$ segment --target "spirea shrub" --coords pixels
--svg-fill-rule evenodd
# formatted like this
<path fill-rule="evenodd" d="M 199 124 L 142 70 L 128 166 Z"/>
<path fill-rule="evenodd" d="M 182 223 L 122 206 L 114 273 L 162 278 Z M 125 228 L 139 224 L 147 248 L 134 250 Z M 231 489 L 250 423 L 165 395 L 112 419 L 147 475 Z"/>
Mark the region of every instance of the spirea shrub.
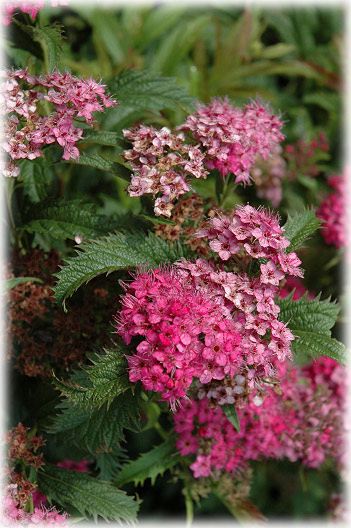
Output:
<path fill-rule="evenodd" d="M 7 355 L 13 393 L 8 431 L 2 441 L 7 455 L 2 523 L 66 525 L 76 517 L 134 523 L 140 508 L 140 488 L 148 478 L 154 486 L 165 472 L 181 484 L 189 524 L 195 503 L 213 492 L 236 518 L 263 518 L 249 498 L 251 483 L 260 467 L 290 462 L 296 471 L 344 471 L 345 456 L 344 407 L 345 391 L 345 349 L 338 339 L 339 307 L 335 299 L 338 292 L 328 274 L 339 262 L 340 253 L 332 249 L 345 246 L 345 180 L 323 164 L 328 158 L 328 138 L 316 130 L 312 138 L 296 138 L 289 127 L 288 109 L 271 106 L 261 98 L 240 104 L 234 98 L 205 96 L 207 102 L 195 101 L 173 78 L 121 67 L 116 56 L 112 74 L 103 81 L 90 73 L 89 63 L 65 58 L 60 27 L 45 25 L 48 15 L 39 1 L 30 6 L 20 3 L 8 5 L 3 13 L 16 41 L 18 33 L 30 43 L 26 53 L 34 55 L 25 68 L 15 60 L 2 75 L 0 111 L 4 120 L 3 155 L 6 188 L 11 259 L 5 266 L 9 339 Z M 153 444 L 135 452 L 147 436 Z M 325 197 L 325 180 L 333 190 Z M 100 34 L 93 29 L 94 43 Z"/>

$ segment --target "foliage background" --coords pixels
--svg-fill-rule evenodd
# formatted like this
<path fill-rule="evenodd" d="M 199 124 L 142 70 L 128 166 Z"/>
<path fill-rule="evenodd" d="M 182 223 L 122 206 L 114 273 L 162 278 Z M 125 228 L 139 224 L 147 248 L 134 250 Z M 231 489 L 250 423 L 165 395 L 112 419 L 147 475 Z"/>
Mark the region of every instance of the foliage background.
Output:
<path fill-rule="evenodd" d="M 326 190 L 325 175 L 341 171 L 341 123 L 342 103 L 340 94 L 342 85 L 341 70 L 343 39 L 343 12 L 339 9 L 305 8 L 273 9 L 228 7 L 174 7 L 170 5 L 100 9 L 92 4 L 44 10 L 40 15 L 42 25 L 49 24 L 58 35 L 63 31 L 61 67 L 79 76 L 102 78 L 121 104 L 98 117 L 99 126 L 121 137 L 122 129 L 140 120 L 162 126 L 180 124 L 193 102 L 186 94 L 173 105 L 151 103 L 172 96 L 167 85 L 161 92 L 152 93 L 152 82 L 143 98 L 116 80 L 116 76 L 129 69 L 145 70 L 151 74 L 175 77 L 177 85 L 192 97 L 207 102 L 214 96 L 228 96 L 239 105 L 253 97 L 260 96 L 281 112 L 286 123 L 284 131 L 289 143 L 301 139 L 310 140 L 320 131 L 325 132 L 330 142 L 330 158 L 320 162 L 320 177 L 316 179 L 306 178 L 302 173 L 298 181 L 285 186 L 281 214 L 301 210 L 305 204 L 316 204 L 320 195 Z M 319 516 L 327 511 L 329 494 L 338 487 L 338 477 L 330 466 L 320 470 L 301 470 L 295 464 L 271 462 L 255 464 L 252 500 L 269 517 L 303 518 Z M 86 199 L 95 204 L 98 213 L 133 222 L 132 214 L 140 211 L 140 200 L 129 198 L 125 191 L 127 183 L 110 172 L 87 166 L 69 164 L 62 170 L 58 167 L 59 181 L 46 192 L 45 199 Z M 10 386 L 10 401 L 17 402 L 12 410 L 10 427 L 21 420 L 27 423 L 44 424 L 50 404 L 48 394 L 56 396 L 50 385 L 14 374 Z M 313 291 L 321 290 L 335 297 L 339 293 L 338 268 L 333 250 L 327 247 L 317 235 L 303 256 L 304 266 L 308 271 L 305 283 Z M 183 500 L 180 484 L 171 481 L 166 472 L 152 487 L 148 480 L 143 487 L 137 488 L 142 499 L 141 516 L 152 515 L 153 519 L 166 515 L 179 516 L 183 514 Z M 13 66 L 39 68 L 42 60 L 40 48 L 35 45 L 28 52 L 28 42 L 19 27 L 14 27 L 8 36 L 7 59 Z M 31 237 L 19 230 L 15 235 L 23 246 L 58 250 L 64 255 L 72 254 L 74 242 L 38 231 Z M 125 447 L 130 458 L 136 458 L 140 452 L 147 451 L 159 441 L 157 434 L 150 429 L 140 433 L 127 432 Z M 48 434 L 46 452 L 49 461 L 72 456 L 72 446 L 56 441 Z M 210 514 L 228 516 L 226 510 L 214 496 L 209 496 L 196 511 L 199 517 Z M 230 197 L 227 206 L 247 200 L 258 203 L 251 189 Z M 18 203 L 15 221 L 17 226 L 25 222 L 26 211 Z M 209 182 L 198 190 L 205 196 L 213 182 Z M 109 283 L 116 297 L 120 290 L 112 279 Z M 104 145 L 102 150 L 113 161 L 110 146 Z M 80 304 L 83 293 L 79 293 L 72 303 Z M 41 185 L 36 182 L 36 191 L 40 202 Z M 133 487 L 126 485 L 125 490 L 133 492 Z"/>

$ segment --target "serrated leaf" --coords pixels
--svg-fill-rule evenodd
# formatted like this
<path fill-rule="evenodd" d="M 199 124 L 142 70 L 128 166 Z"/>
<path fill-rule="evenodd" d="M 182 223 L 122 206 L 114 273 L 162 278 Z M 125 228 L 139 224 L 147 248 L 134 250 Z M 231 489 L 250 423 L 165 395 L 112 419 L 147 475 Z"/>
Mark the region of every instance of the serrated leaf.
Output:
<path fill-rule="evenodd" d="M 123 491 L 118 489 L 109 482 L 98 480 L 86 474 L 60 468 L 46 464 L 38 473 L 38 482 L 40 490 L 51 500 L 55 501 L 64 508 L 71 506 L 77 510 L 86 518 L 93 517 L 96 521 L 99 516 L 106 520 L 122 522 L 133 522 L 136 520 L 139 504 L 133 497 L 129 496 Z"/>
<path fill-rule="evenodd" d="M 293 216 L 289 216 L 287 221 L 284 226 L 285 237 L 290 240 L 290 245 L 287 249 L 287 253 L 295 250 L 303 245 L 306 240 L 310 238 L 315 231 L 320 227 L 320 223 L 313 210 L 306 209 L 306 210 L 300 212 L 296 212 Z"/>
<path fill-rule="evenodd" d="M 122 465 L 126 460 L 126 453 L 124 449 L 119 448 L 113 452 L 107 453 L 99 453 L 96 457 L 96 467 L 98 471 L 98 478 L 102 480 L 107 480 L 111 481 L 115 478 Z"/>
<path fill-rule="evenodd" d="M 41 283 L 44 282 L 40 279 L 35 277 L 11 277 L 13 278 L 6 279 L 4 284 L 5 286 L 4 290 L 9 290 L 21 284 L 23 284 L 29 282 Z"/>
<path fill-rule="evenodd" d="M 54 419 L 52 424 L 46 428 L 48 432 L 54 434 L 59 434 L 65 438 L 65 442 L 69 442 L 85 450 L 91 455 L 106 454 L 119 447 L 119 443 L 124 440 L 124 430 L 128 430 L 136 432 L 140 430 L 141 426 L 140 411 L 140 398 L 129 391 L 115 398 L 109 407 L 105 404 L 98 410 L 83 409 L 66 400 L 58 405 L 57 410 L 62 411 Z"/>
<path fill-rule="evenodd" d="M 310 299 L 305 295 L 294 302 L 291 295 L 283 299 L 279 299 L 277 302 L 280 308 L 279 318 L 288 324 L 290 328 L 304 328 L 317 331 L 326 335 L 330 335 L 330 331 L 335 324 L 340 311 L 340 307 L 336 302 L 332 302 L 329 298 L 321 301 L 319 295 L 313 299 Z"/>
<path fill-rule="evenodd" d="M 56 300 L 62 303 L 69 297 L 82 285 L 98 275 L 118 270 L 131 268 L 142 265 L 153 267 L 169 262 L 174 262 L 185 255 L 181 245 L 176 243 L 172 245 L 151 233 L 147 235 L 136 233 L 129 234 L 117 233 L 94 241 L 83 243 L 77 252 L 77 256 L 69 258 L 65 261 L 65 264 L 57 275 L 58 281 L 54 289 Z"/>
<path fill-rule="evenodd" d="M 115 79 L 111 85 L 111 92 L 115 95 L 121 105 L 112 111 L 116 113 L 123 111 L 124 113 L 127 107 L 130 111 L 143 110 L 149 110 L 178 109 L 179 107 L 186 110 L 190 110 L 193 107 L 194 99 L 188 95 L 184 88 L 178 85 L 176 79 L 171 77 L 163 77 L 144 70 L 126 70 Z"/>
<path fill-rule="evenodd" d="M 46 64 L 50 72 L 56 69 L 60 69 L 62 50 L 63 28 L 58 24 L 51 24 L 53 25 L 40 27 L 36 25 L 33 29 L 33 39 L 41 44 Z"/>
<path fill-rule="evenodd" d="M 157 476 L 161 475 L 168 469 L 172 468 L 179 460 L 179 455 L 176 451 L 173 438 L 170 438 L 161 444 L 153 448 L 149 451 L 140 455 L 138 459 L 129 462 L 123 466 L 117 477 L 116 481 L 117 485 L 121 486 L 126 484 L 132 482 L 136 485 L 142 484 L 150 477 L 152 486 L 155 482 Z"/>
<path fill-rule="evenodd" d="M 83 202 L 79 200 L 72 200 L 71 202 L 65 201 L 54 203 L 46 207 L 34 212 L 34 219 L 28 224 L 23 227 L 27 232 L 34 232 L 50 236 L 56 239 L 75 239 L 76 235 L 89 238 L 106 234 L 110 231 L 114 230 L 120 225 L 117 217 L 110 218 L 104 215 L 96 214 L 96 205 Z"/>
<path fill-rule="evenodd" d="M 279 299 L 277 302 L 280 307 L 279 319 L 288 325 L 289 328 L 296 338 L 291 345 L 298 360 L 300 361 L 307 357 L 315 359 L 320 356 L 329 356 L 341 362 L 345 362 L 345 348 L 343 344 L 331 337 L 331 329 L 335 324 L 339 311 L 339 306 L 328 299 L 321 301 L 319 297 L 309 300 L 306 295 L 296 301 L 292 301 L 292 295 L 284 299 Z"/>
<path fill-rule="evenodd" d="M 235 408 L 234 404 L 226 404 L 221 406 L 222 409 L 224 413 L 232 425 L 233 425 L 237 432 L 240 432 L 240 423 L 238 415 Z"/>
<path fill-rule="evenodd" d="M 307 357 L 314 359 L 323 356 L 328 356 L 343 364 L 346 364 L 347 359 L 345 354 L 346 350 L 344 345 L 336 339 L 325 335 L 307 331 L 294 329 L 293 332 L 296 338 L 293 344 L 293 350 L 299 360 L 303 360 Z"/>
<path fill-rule="evenodd" d="M 84 368 L 72 375 L 70 381 L 65 381 L 55 380 L 56 387 L 72 402 L 84 409 L 95 409 L 100 407 L 105 404 L 109 406 L 115 397 L 126 391 L 130 387 L 127 374 L 127 363 L 124 355 L 122 349 L 117 347 L 113 349 L 105 350 L 105 354 L 97 354 L 91 359 L 92 365 Z"/>

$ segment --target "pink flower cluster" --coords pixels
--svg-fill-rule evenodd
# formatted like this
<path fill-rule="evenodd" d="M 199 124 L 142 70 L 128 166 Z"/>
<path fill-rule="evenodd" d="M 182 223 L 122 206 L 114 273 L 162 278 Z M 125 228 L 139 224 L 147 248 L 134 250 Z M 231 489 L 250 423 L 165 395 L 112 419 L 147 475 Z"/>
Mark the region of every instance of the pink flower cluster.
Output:
<path fill-rule="evenodd" d="M 124 296 L 119 317 L 118 331 L 127 344 L 135 336 L 140 336 L 144 339 L 136 346 L 137 353 L 128 357 L 130 371 L 128 376 L 132 382 L 141 381 L 146 390 L 159 392 L 164 400 L 169 401 L 173 408 L 177 399 L 184 397 L 194 378 L 198 378 L 203 383 L 207 383 L 214 379 L 220 380 L 227 376 L 232 376 L 241 364 L 240 343 L 241 339 L 232 320 L 226 318 L 223 309 L 206 295 L 182 280 L 178 270 L 156 270 L 151 273 L 140 273 L 128 287 L 128 293 Z"/>
<path fill-rule="evenodd" d="M 266 263 L 260 265 L 260 279 L 263 284 L 278 286 L 280 281 L 287 275 L 302 276 L 302 271 L 300 267 L 301 261 L 294 252 L 286 253 L 286 249 L 290 244 L 289 240 L 284 237 L 283 229 L 279 225 L 278 217 L 262 209 L 256 209 L 249 205 L 237 207 L 230 216 L 219 215 L 209 220 L 207 226 L 197 233 L 197 237 L 204 237 L 209 240 L 209 244 L 212 250 L 218 254 L 220 258 L 225 261 L 236 255 L 242 256 L 246 254 L 253 259 L 267 259 Z"/>
<path fill-rule="evenodd" d="M 3 147 L 9 157 L 9 161 L 4 171 L 4 176 L 16 176 L 20 173 L 16 162 L 21 159 L 27 159 L 32 160 L 43 155 L 42 148 L 46 145 L 56 143 L 63 148 L 63 159 L 79 158 L 79 151 L 76 144 L 83 135 L 83 130 L 74 124 L 74 119 L 80 118 L 91 126 L 94 112 L 101 112 L 105 108 L 115 105 L 115 101 L 105 94 L 105 87 L 92 79 L 83 80 L 66 73 L 55 72 L 44 76 L 32 76 L 26 70 L 8 71 L 2 86 L 0 102 L 0 111 L 5 117 L 5 140 Z M 44 115 L 47 109 L 48 104 L 51 113 Z"/>
<path fill-rule="evenodd" d="M 327 457 L 336 458 L 339 462 L 343 454 L 343 429 L 342 410 L 339 399 L 327 379 L 321 386 L 309 374 L 308 369 L 303 372 L 298 368 L 283 365 L 280 392 L 271 387 L 263 398 L 251 397 L 250 401 L 237 409 L 240 425 L 240 432 L 236 431 L 220 407 L 213 405 L 207 398 L 186 401 L 174 416 L 175 429 L 178 434 L 177 447 L 182 456 L 195 455 L 196 459 L 190 466 L 196 478 L 210 476 L 217 478 L 222 471 L 231 473 L 244 468 L 249 461 L 267 458 L 286 458 L 292 461 L 300 460 L 309 467 L 319 467 Z M 345 374 L 341 366 L 334 362 L 333 367 L 329 364 L 334 376 L 333 383 L 342 383 Z M 317 360 L 316 364 L 323 363 L 325 360 Z"/>
<path fill-rule="evenodd" d="M 195 140 L 200 143 L 205 150 L 209 168 L 218 170 L 224 176 L 230 173 L 234 173 L 236 183 L 249 183 L 251 177 L 250 172 L 258 158 L 268 159 L 277 144 L 285 138 L 281 132 L 282 121 L 260 103 L 256 101 L 246 105 L 243 109 L 232 106 L 228 100 L 214 99 L 208 106 L 201 105 L 194 114 L 190 114 L 180 129 L 191 133 Z"/>
<path fill-rule="evenodd" d="M 328 178 L 328 185 L 335 190 L 324 199 L 317 211 L 317 215 L 323 222 L 321 233 L 326 243 L 334 246 L 338 248 L 345 247 L 347 242 L 346 227 L 346 215 L 345 192 L 346 192 L 345 179 L 343 176 L 333 175 Z"/>
<path fill-rule="evenodd" d="M 284 249 L 290 244 L 285 238 L 276 218 L 268 213 L 245 206 L 237 208 L 231 218 L 212 219 L 210 227 L 203 231 L 202 236 L 208 236 L 211 242 L 222 233 L 234 242 L 227 247 L 232 252 L 221 256 L 226 258 L 244 248 L 250 258 L 267 258 L 267 264 L 261 264 L 259 277 L 250 277 L 243 273 L 226 272 L 201 259 L 195 262 L 181 261 L 169 270 L 157 270 L 151 273 L 140 273 L 126 288 L 118 323 L 118 332 L 128 345 L 136 335 L 144 338 L 137 346 L 137 353 L 129 357 L 130 377 L 131 382 L 141 381 L 147 390 L 159 392 L 164 400 L 170 401 L 173 407 L 175 401 L 185 396 L 194 380 L 199 380 L 209 392 L 217 391 L 219 385 L 225 385 L 227 392 L 224 398 L 222 388 L 217 399 L 222 403 L 244 398 L 258 387 L 264 392 L 264 379 L 276 379 L 278 363 L 291 357 L 290 347 L 293 336 L 286 325 L 278 320 L 279 308 L 274 301 L 279 292 L 279 282 L 288 274 L 302 275 L 295 253 L 285 254 Z M 221 252 L 228 249 L 221 247 Z"/>
<path fill-rule="evenodd" d="M 166 127 L 160 130 L 142 125 L 135 129 L 123 131 L 124 137 L 132 143 L 133 148 L 125 151 L 124 156 L 134 170 L 128 190 L 130 196 L 141 196 L 145 194 L 150 194 L 157 196 L 154 208 L 156 215 L 171 216 L 171 212 L 174 206 L 173 202 L 180 196 L 190 190 L 186 177 L 207 178 L 207 172 L 204 166 L 204 156 L 198 147 L 186 144 L 182 136 L 173 134 Z"/>
<path fill-rule="evenodd" d="M 246 398 L 247 394 L 258 389 L 264 392 L 266 380 L 275 381 L 277 377 L 277 366 L 280 362 L 291 358 L 291 343 L 293 336 L 286 325 L 278 320 L 279 308 L 275 303 L 275 297 L 278 293 L 278 289 L 269 284 L 265 284 L 257 277 L 252 278 L 243 273 L 235 273 L 215 270 L 210 264 L 203 260 L 198 259 L 195 263 L 185 262 L 179 262 L 177 266 L 187 284 L 192 284 L 195 289 L 204 292 L 222 308 L 227 317 L 233 320 L 236 328 L 241 337 L 240 349 L 242 360 L 240 368 L 236 369 L 234 378 L 228 377 L 220 384 L 213 381 L 201 389 L 206 392 L 208 397 L 216 397 L 219 404 L 241 401 Z"/>
<path fill-rule="evenodd" d="M 24 526 L 43 526 L 54 525 L 67 526 L 67 513 L 60 513 L 55 507 L 47 508 L 43 506 L 38 507 L 34 507 L 34 511 L 30 513 L 23 510 L 16 499 L 16 485 L 9 485 L 4 500 L 4 504 L 3 513 L 1 521 L 3 526 L 13 526 L 13 524 Z"/>

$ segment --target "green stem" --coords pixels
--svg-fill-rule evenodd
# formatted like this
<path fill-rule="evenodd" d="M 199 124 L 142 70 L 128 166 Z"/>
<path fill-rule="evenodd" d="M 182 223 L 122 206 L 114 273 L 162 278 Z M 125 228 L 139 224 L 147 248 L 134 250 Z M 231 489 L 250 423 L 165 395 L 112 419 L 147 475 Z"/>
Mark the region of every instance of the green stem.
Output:
<path fill-rule="evenodd" d="M 186 518 L 186 528 L 190 528 L 193 522 L 194 514 L 193 502 L 190 495 L 188 487 L 185 484 L 185 487 L 183 491 L 185 498 Z"/>
<path fill-rule="evenodd" d="M 223 206 L 226 199 L 231 188 L 230 184 L 231 174 L 228 174 L 224 179 L 223 188 L 220 199 L 219 203 L 219 207 L 221 207 Z"/>

